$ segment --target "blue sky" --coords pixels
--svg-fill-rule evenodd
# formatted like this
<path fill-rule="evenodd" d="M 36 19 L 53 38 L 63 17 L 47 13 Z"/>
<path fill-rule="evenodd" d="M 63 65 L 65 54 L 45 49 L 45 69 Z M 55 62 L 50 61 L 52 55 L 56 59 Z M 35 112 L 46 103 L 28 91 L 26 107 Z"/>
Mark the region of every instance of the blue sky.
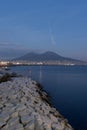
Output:
<path fill-rule="evenodd" d="M 81 59 L 87 61 L 87 1 L 85 0 L 56 0 L 0 0 L 0 57 L 4 57 L 5 58 L 19 56 L 31 51 L 41 52 L 48 51 L 53 51 L 63 56 Z"/>

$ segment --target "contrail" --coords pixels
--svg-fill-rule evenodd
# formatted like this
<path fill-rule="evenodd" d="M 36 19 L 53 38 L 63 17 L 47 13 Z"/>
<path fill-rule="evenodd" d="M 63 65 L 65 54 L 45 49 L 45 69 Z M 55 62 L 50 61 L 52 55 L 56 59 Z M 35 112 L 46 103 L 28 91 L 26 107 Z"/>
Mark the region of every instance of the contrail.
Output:
<path fill-rule="evenodd" d="M 56 45 L 56 40 L 55 42 L 54 36 L 52 30 L 52 29 L 49 25 L 49 31 L 51 43 L 52 45 Z"/>
<path fill-rule="evenodd" d="M 56 45 L 56 42 L 53 35 L 51 33 L 51 43 L 54 45 Z"/>

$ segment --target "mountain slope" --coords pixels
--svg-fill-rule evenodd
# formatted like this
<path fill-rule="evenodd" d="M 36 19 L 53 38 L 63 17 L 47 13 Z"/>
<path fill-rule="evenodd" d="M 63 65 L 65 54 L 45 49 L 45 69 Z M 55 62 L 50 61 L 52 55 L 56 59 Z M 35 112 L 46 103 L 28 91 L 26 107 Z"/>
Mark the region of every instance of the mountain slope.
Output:
<path fill-rule="evenodd" d="M 27 61 L 31 61 L 40 62 L 41 61 L 42 62 L 47 61 L 47 62 L 51 61 L 56 62 L 54 61 L 66 62 L 70 62 L 74 63 L 72 62 L 79 63 L 84 63 L 81 61 L 77 60 L 65 57 L 61 56 L 56 53 L 48 51 L 49 52 L 41 53 L 43 54 L 34 53 L 32 52 L 20 57 L 14 60 L 20 60 Z"/>

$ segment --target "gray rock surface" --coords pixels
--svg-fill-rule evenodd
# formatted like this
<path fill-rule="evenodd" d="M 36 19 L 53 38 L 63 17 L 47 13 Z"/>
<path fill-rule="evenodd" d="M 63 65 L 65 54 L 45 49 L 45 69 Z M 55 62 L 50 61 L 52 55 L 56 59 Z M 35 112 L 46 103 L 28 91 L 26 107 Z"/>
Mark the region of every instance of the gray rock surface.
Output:
<path fill-rule="evenodd" d="M 56 109 L 49 105 L 50 104 L 46 102 L 46 96 L 47 94 L 38 87 L 36 82 L 26 77 L 20 77 L 18 78 L 13 78 L 12 81 L 10 81 L 4 82 L 0 84 L 0 130 L 73 130 L 73 128 L 68 124 L 67 120 L 64 119 Z M 42 98 L 41 96 L 42 94 Z"/>

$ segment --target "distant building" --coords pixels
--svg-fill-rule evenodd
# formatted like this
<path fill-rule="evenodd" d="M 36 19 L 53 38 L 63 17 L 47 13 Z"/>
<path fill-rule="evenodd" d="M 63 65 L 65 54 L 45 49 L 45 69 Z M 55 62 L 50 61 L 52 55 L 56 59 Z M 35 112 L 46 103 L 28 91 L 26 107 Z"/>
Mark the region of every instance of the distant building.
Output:
<path fill-rule="evenodd" d="M 10 63 L 9 62 L 5 61 L 0 61 L 0 66 L 6 66 Z"/>

